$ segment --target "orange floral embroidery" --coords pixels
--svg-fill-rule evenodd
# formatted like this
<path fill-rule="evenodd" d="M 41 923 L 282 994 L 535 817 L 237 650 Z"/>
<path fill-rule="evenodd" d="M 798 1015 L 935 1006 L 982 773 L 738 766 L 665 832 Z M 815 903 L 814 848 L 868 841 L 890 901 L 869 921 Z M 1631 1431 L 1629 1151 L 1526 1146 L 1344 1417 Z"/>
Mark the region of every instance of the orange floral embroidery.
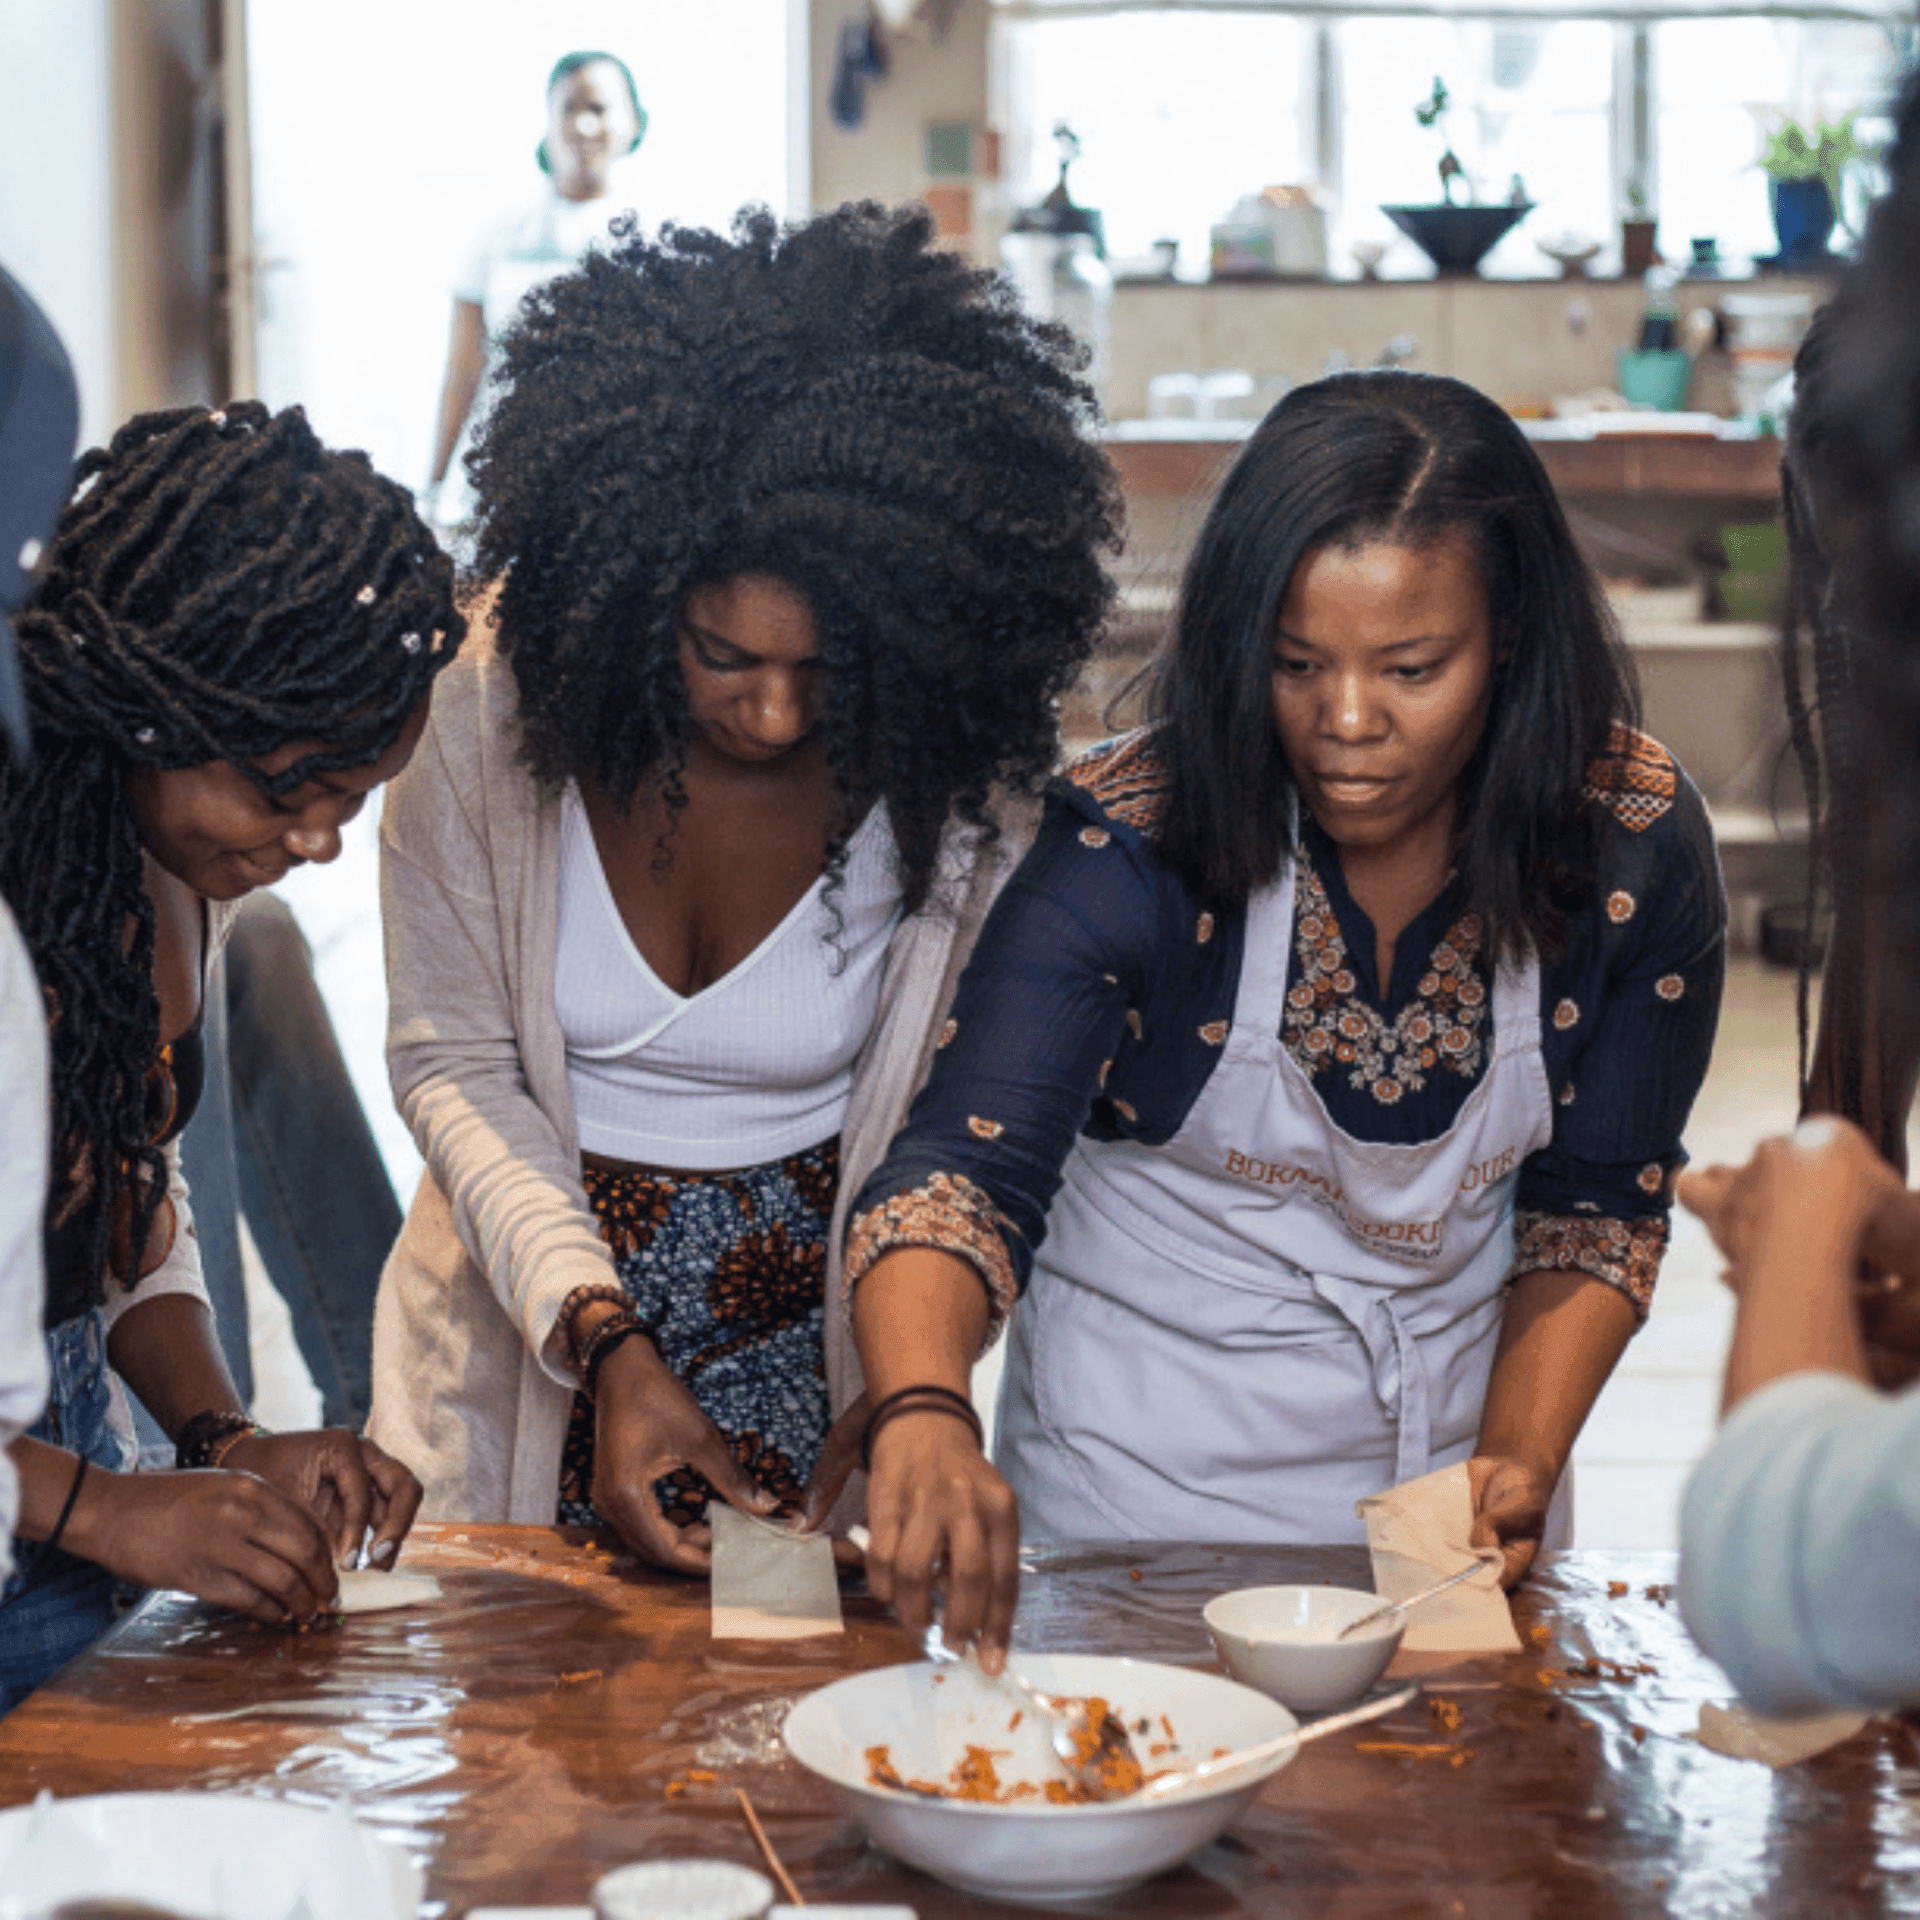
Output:
<path fill-rule="evenodd" d="M 1111 835 L 1107 830 L 1091 826 L 1081 829 L 1079 836 L 1080 843 L 1089 848 L 1096 849 L 1106 847 L 1111 842 Z"/>
<path fill-rule="evenodd" d="M 1668 1225 L 1663 1219 L 1624 1219 L 1584 1213 L 1577 1217 L 1521 1209 L 1515 1216 L 1515 1273 L 1537 1270 L 1584 1271 L 1618 1288 L 1629 1297 L 1639 1318 L 1645 1320 L 1668 1240 Z"/>
<path fill-rule="evenodd" d="M 936 1040 L 936 1049 L 944 1049 L 957 1034 L 957 1020 L 949 1017 L 943 1025 Z"/>
<path fill-rule="evenodd" d="M 1637 907 L 1637 902 L 1632 894 L 1624 890 L 1615 890 L 1607 897 L 1606 908 L 1609 919 L 1616 924 L 1622 924 L 1631 919 Z"/>
<path fill-rule="evenodd" d="M 849 1231 L 843 1284 L 847 1295 L 881 1256 L 902 1247 L 925 1247 L 952 1253 L 968 1261 L 978 1271 L 990 1297 L 990 1338 L 997 1334 L 1019 1291 L 1007 1242 L 1016 1230 L 985 1193 L 962 1176 L 935 1173 L 917 1188 L 895 1195 L 878 1206 L 856 1216 Z"/>
<path fill-rule="evenodd" d="M 1130 1123 L 1137 1123 L 1139 1117 L 1137 1112 L 1129 1103 L 1116 1097 L 1111 1103 L 1115 1111 L 1125 1120 Z"/>
<path fill-rule="evenodd" d="M 975 1138 L 989 1142 L 997 1140 L 1004 1135 L 1004 1124 L 977 1116 L 970 1116 L 967 1122 L 968 1130 Z"/>
<path fill-rule="evenodd" d="M 1213 913 L 1203 911 L 1199 917 L 1196 930 L 1196 939 L 1199 944 L 1207 944 L 1211 939 L 1215 930 L 1215 919 Z"/>
<path fill-rule="evenodd" d="M 1557 1030 L 1566 1031 L 1573 1027 L 1580 1019 L 1580 1010 L 1572 1000 L 1563 998 L 1556 1006 L 1553 1015 L 1553 1024 Z"/>
<path fill-rule="evenodd" d="M 1129 1008 L 1126 1014 L 1126 1023 L 1134 1039 L 1139 1042 L 1143 1037 L 1143 1024 L 1137 1009 Z"/>
<path fill-rule="evenodd" d="M 1295 944 L 1299 963 L 1295 985 L 1288 992 L 1282 1031 L 1286 1047 L 1309 1077 L 1335 1064 L 1348 1071 L 1351 1084 L 1388 1106 L 1425 1087 L 1427 1073 L 1441 1067 L 1470 1078 L 1479 1072 L 1487 992 L 1473 965 L 1482 933 L 1478 915 L 1464 914 L 1436 946 L 1413 998 L 1392 1022 L 1357 997 L 1358 987 L 1338 921 L 1318 876 L 1303 858 L 1297 868 L 1298 909 Z"/>
<path fill-rule="evenodd" d="M 1098 745 L 1064 768 L 1064 778 L 1089 793 L 1108 818 L 1143 833 L 1155 826 L 1164 807 L 1169 783 L 1155 733 L 1150 729 L 1140 729 Z"/>
<path fill-rule="evenodd" d="M 1669 1002 L 1679 1001 L 1685 991 L 1685 982 L 1680 974 L 1669 974 L 1659 979 L 1655 984 L 1655 992 L 1663 1000 Z"/>
<path fill-rule="evenodd" d="M 1589 766 L 1582 796 L 1590 802 L 1605 806 L 1630 831 L 1638 833 L 1653 825 L 1673 807 L 1678 785 L 1676 765 L 1658 741 L 1616 722 L 1606 752 Z"/>
<path fill-rule="evenodd" d="M 1217 1046 L 1223 1045 L 1228 1035 L 1230 1022 L 1223 1019 L 1207 1023 L 1199 1028 L 1199 1035 L 1207 1045 Z"/>
<path fill-rule="evenodd" d="M 1643 1167 L 1637 1177 L 1637 1183 L 1642 1191 L 1651 1195 L 1661 1193 L 1666 1179 L 1665 1171 L 1657 1161 Z"/>
<path fill-rule="evenodd" d="M 1102 1062 L 1099 1071 L 1098 1084 L 1101 1089 L 1105 1088 L 1113 1063 L 1110 1058 Z"/>

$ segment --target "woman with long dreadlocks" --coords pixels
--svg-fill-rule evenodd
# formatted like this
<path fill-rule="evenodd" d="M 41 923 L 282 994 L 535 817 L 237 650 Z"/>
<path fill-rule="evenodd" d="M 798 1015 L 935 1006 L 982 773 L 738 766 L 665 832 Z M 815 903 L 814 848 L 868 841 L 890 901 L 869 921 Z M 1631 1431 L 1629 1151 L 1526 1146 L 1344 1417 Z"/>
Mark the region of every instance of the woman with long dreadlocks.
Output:
<path fill-rule="evenodd" d="M 371 1525 L 375 1562 L 389 1564 L 417 1509 L 419 1486 L 405 1467 L 348 1431 L 269 1435 L 247 1417 L 219 1355 L 174 1144 L 202 1089 L 202 988 L 240 898 L 305 861 L 334 858 L 342 824 L 407 760 L 425 725 L 428 688 L 465 631 L 451 599 L 451 569 L 413 513 L 409 496 L 355 455 L 322 448 L 299 411 L 238 404 L 141 416 L 84 458 L 18 634 L 34 740 L 33 760 L 0 770 L 0 886 L 27 940 L 48 1006 L 52 1112 L 45 1325 L 54 1387 L 47 1416 L 9 1451 L 22 1483 L 16 1570 L 0 1598 L 0 1708 L 11 1704 L 111 1623 L 118 1581 L 180 1588 L 275 1623 L 311 1614 L 335 1595 L 334 1558 L 358 1552 Z M 176 1444 L 180 1473 L 133 1474 L 123 1381 Z"/>
<path fill-rule="evenodd" d="M 1116 535 L 1117 497 L 1063 333 L 1031 322 L 995 282 L 934 247 L 928 218 L 865 205 L 783 231 L 765 213 L 743 216 L 730 238 L 689 229 L 620 244 L 532 296 L 504 346 L 502 385 L 473 457 L 481 572 L 498 577 L 497 645 L 463 660 L 440 690 L 423 747 L 383 814 L 393 1082 L 428 1164 L 376 1311 L 373 1434 L 422 1472 L 429 1514 L 543 1523 L 608 1521 L 654 1563 L 698 1573 L 709 1567 L 708 1499 L 826 1522 L 858 1449 L 861 1385 L 836 1299 L 840 1200 L 877 1160 L 932 1052 L 947 992 L 1015 833 L 993 834 L 992 790 L 1038 785 L 1056 752 L 1056 702 L 1089 654 L 1111 594 L 1100 558 Z"/>

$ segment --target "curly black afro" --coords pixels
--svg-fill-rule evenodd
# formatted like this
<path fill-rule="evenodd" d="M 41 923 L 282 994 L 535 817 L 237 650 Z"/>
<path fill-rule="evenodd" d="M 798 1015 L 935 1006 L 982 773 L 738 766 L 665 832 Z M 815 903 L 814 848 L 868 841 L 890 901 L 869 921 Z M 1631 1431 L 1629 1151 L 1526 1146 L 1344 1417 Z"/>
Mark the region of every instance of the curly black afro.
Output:
<path fill-rule="evenodd" d="M 858 204 L 785 230 L 762 209 L 742 213 L 731 235 L 668 227 L 656 242 L 617 226 L 615 247 L 532 296 L 503 344 L 496 399 L 468 463 L 478 498 L 477 572 L 502 581 L 496 618 L 519 691 L 526 760 L 542 782 L 586 781 L 627 804 L 652 782 L 675 803 L 689 725 L 678 656 L 678 622 L 689 589 L 750 573 L 779 578 L 809 605 L 826 665 L 826 745 L 850 822 L 885 801 L 910 910 L 926 899 L 941 831 L 951 816 L 982 828 L 991 787 L 1037 785 L 1057 756 L 1057 703 L 1093 649 L 1112 594 L 1101 556 L 1118 545 L 1119 507 L 1113 472 L 1092 438 L 1093 399 L 1074 375 L 1085 356 L 1065 330 L 1027 318 L 1004 283 L 935 248 L 928 214 Z"/>

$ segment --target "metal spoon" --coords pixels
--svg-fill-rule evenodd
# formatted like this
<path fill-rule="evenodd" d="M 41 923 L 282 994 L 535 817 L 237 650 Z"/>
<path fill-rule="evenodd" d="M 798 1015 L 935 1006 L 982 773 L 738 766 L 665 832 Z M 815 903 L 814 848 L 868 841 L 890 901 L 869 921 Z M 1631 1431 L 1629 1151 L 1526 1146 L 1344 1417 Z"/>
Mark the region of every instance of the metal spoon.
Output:
<path fill-rule="evenodd" d="M 1378 1622 L 1395 1613 L 1404 1612 L 1461 1583 L 1491 1564 L 1490 1560 L 1480 1559 L 1407 1598 L 1389 1603 L 1368 1612 L 1343 1627 L 1334 1637 L 1336 1641 L 1345 1640 L 1363 1628 Z"/>
<path fill-rule="evenodd" d="M 1011 1686 L 1049 1727 L 1049 1746 L 1069 1777 L 1098 1800 L 1125 1797 L 1139 1790 L 1136 1786 L 1116 1785 L 1115 1779 L 1141 1781 L 1145 1771 L 1123 1722 L 1108 1707 L 1096 1724 L 1087 1698 L 1049 1694 L 1026 1680 L 1009 1663 L 997 1678 Z M 938 1620 L 929 1624 L 921 1642 L 928 1659 L 939 1664 L 963 1664 L 969 1657 L 947 1645 Z"/>
<path fill-rule="evenodd" d="M 1143 1799 L 1164 1797 L 1204 1781 L 1278 1755 L 1344 1728 L 1382 1717 L 1412 1702 L 1421 1690 L 1412 1683 L 1388 1695 L 1239 1752 L 1154 1776 L 1133 1797 Z"/>

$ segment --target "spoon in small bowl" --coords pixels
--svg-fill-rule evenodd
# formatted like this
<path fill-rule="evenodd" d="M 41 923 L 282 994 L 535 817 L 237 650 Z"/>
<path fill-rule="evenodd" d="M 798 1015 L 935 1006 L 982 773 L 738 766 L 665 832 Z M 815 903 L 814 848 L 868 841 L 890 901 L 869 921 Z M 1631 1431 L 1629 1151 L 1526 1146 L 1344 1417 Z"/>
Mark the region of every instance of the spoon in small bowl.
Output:
<path fill-rule="evenodd" d="M 1336 1641 L 1344 1640 L 1365 1628 L 1378 1624 L 1392 1615 L 1406 1611 L 1459 1584 L 1493 1564 L 1492 1556 L 1497 1550 L 1487 1549 L 1484 1557 L 1404 1599 L 1387 1603 L 1364 1614 L 1350 1622 L 1333 1636 Z"/>

